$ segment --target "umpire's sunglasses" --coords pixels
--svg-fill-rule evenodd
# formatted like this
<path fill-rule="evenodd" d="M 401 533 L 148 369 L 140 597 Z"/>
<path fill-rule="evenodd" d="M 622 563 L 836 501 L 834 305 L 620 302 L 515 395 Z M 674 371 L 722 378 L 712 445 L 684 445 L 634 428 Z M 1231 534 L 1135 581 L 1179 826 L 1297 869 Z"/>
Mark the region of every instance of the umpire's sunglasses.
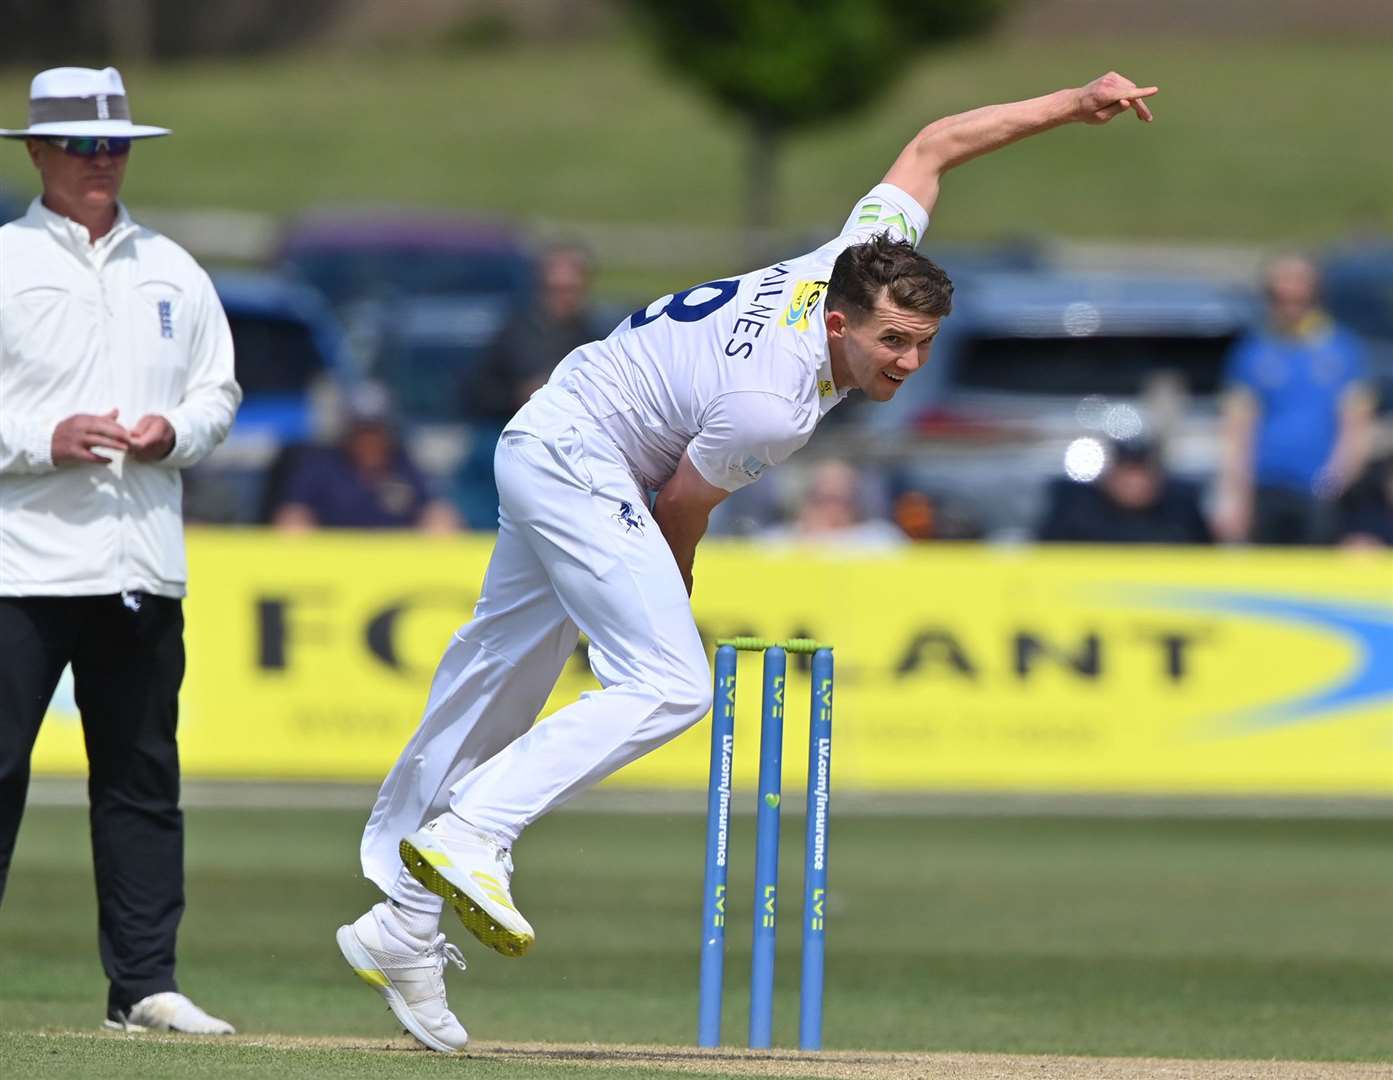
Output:
<path fill-rule="evenodd" d="M 112 156 L 124 156 L 130 152 L 132 139 L 123 137 L 47 137 L 45 141 L 71 155 L 81 157 L 92 157 L 106 152 Z"/>

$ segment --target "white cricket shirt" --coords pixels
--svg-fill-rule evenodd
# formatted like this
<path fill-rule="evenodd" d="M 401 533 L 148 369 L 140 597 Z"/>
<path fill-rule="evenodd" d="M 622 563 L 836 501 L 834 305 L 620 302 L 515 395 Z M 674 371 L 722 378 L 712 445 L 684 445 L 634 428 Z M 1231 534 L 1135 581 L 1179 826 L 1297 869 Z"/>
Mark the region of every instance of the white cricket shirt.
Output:
<path fill-rule="evenodd" d="M 844 398 L 847 390 L 833 385 L 821 304 L 835 259 L 844 249 L 884 231 L 917 245 L 928 224 L 927 213 L 912 197 L 893 185 L 879 184 L 857 203 L 839 236 L 810 253 L 738 277 L 710 282 L 660 298 L 623 321 L 606 339 L 576 348 L 557 367 L 548 383 L 577 397 L 625 455 L 642 486 L 658 490 L 672 475 L 685 451 L 707 483 L 733 492 L 804 446 L 822 415 Z M 531 431 L 526 407 L 507 429 Z"/>
<path fill-rule="evenodd" d="M 180 469 L 198 462 L 227 435 L 242 395 L 234 377 L 232 340 L 225 315 L 208 276 L 180 246 L 132 221 L 122 206 L 114 229 L 93 245 L 85 227 L 46 208 L 37 198 L 23 218 L 0 228 L 0 596 L 101 595 L 133 590 L 174 597 L 185 595 L 186 569 L 182 530 Z M 76 413 L 100 414 L 119 408 L 118 423 L 131 428 L 145 414 L 163 415 L 175 430 L 176 444 L 168 458 L 151 464 L 117 453 L 109 464 L 52 465 L 51 442 L 57 423 Z"/>

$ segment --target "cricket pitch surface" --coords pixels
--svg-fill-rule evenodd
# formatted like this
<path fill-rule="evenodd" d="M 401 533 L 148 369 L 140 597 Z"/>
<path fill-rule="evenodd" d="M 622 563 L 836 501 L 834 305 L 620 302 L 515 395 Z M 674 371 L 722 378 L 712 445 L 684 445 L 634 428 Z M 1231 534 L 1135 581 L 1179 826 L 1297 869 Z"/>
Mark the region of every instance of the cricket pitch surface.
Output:
<path fill-rule="evenodd" d="M 809 1053 L 788 1050 L 705 1049 L 641 1045 L 472 1042 L 457 1058 L 557 1067 L 559 1071 L 594 1069 L 598 1075 L 620 1075 L 629 1069 L 737 1077 L 769 1077 L 865 1080 L 1004 1080 L 1024 1077 L 1033 1080 L 1322 1080 L 1393 1080 L 1393 1064 L 1340 1062 L 1211 1060 L 940 1052 L 828 1051 Z M 236 1036 L 227 1041 L 270 1048 L 355 1050 L 366 1053 L 431 1053 L 406 1036 L 391 1040 L 354 1038 L 274 1036 Z"/>

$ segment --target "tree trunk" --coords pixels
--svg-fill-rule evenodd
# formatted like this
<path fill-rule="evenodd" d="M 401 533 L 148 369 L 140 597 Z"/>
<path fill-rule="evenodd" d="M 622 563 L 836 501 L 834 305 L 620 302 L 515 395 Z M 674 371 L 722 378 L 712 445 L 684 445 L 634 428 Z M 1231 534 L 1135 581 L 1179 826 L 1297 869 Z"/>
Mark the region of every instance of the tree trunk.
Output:
<path fill-rule="evenodd" d="M 767 264 L 775 257 L 774 246 L 778 200 L 778 167 L 783 138 L 783 130 L 766 115 L 755 115 L 748 128 L 746 172 L 746 255 L 750 262 L 749 270 Z"/>

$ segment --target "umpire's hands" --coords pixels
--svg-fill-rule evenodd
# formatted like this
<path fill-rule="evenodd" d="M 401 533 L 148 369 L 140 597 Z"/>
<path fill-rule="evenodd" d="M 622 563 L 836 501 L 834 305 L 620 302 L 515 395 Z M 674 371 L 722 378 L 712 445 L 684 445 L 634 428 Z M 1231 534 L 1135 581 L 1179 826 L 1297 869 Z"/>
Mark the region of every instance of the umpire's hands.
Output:
<path fill-rule="evenodd" d="M 175 444 L 175 433 L 170 423 L 162 415 L 150 414 L 141 418 L 130 432 L 130 450 L 137 461 L 150 462 L 161 460 L 171 452 Z"/>
<path fill-rule="evenodd" d="M 51 445 L 51 461 L 57 466 L 87 463 L 108 464 L 111 456 L 95 453 L 94 448 L 99 447 L 126 452 L 131 446 L 130 433 L 116 421 L 118 410 L 113 409 L 104 415 L 76 414 L 60 422 L 54 430 Z"/>
<path fill-rule="evenodd" d="M 1138 87 L 1130 80 L 1115 72 L 1108 72 L 1078 91 L 1075 119 L 1091 124 L 1103 124 L 1125 111 L 1134 110 L 1139 119 L 1146 122 L 1152 121 L 1153 115 L 1144 99 L 1158 93 L 1158 87 Z"/>

